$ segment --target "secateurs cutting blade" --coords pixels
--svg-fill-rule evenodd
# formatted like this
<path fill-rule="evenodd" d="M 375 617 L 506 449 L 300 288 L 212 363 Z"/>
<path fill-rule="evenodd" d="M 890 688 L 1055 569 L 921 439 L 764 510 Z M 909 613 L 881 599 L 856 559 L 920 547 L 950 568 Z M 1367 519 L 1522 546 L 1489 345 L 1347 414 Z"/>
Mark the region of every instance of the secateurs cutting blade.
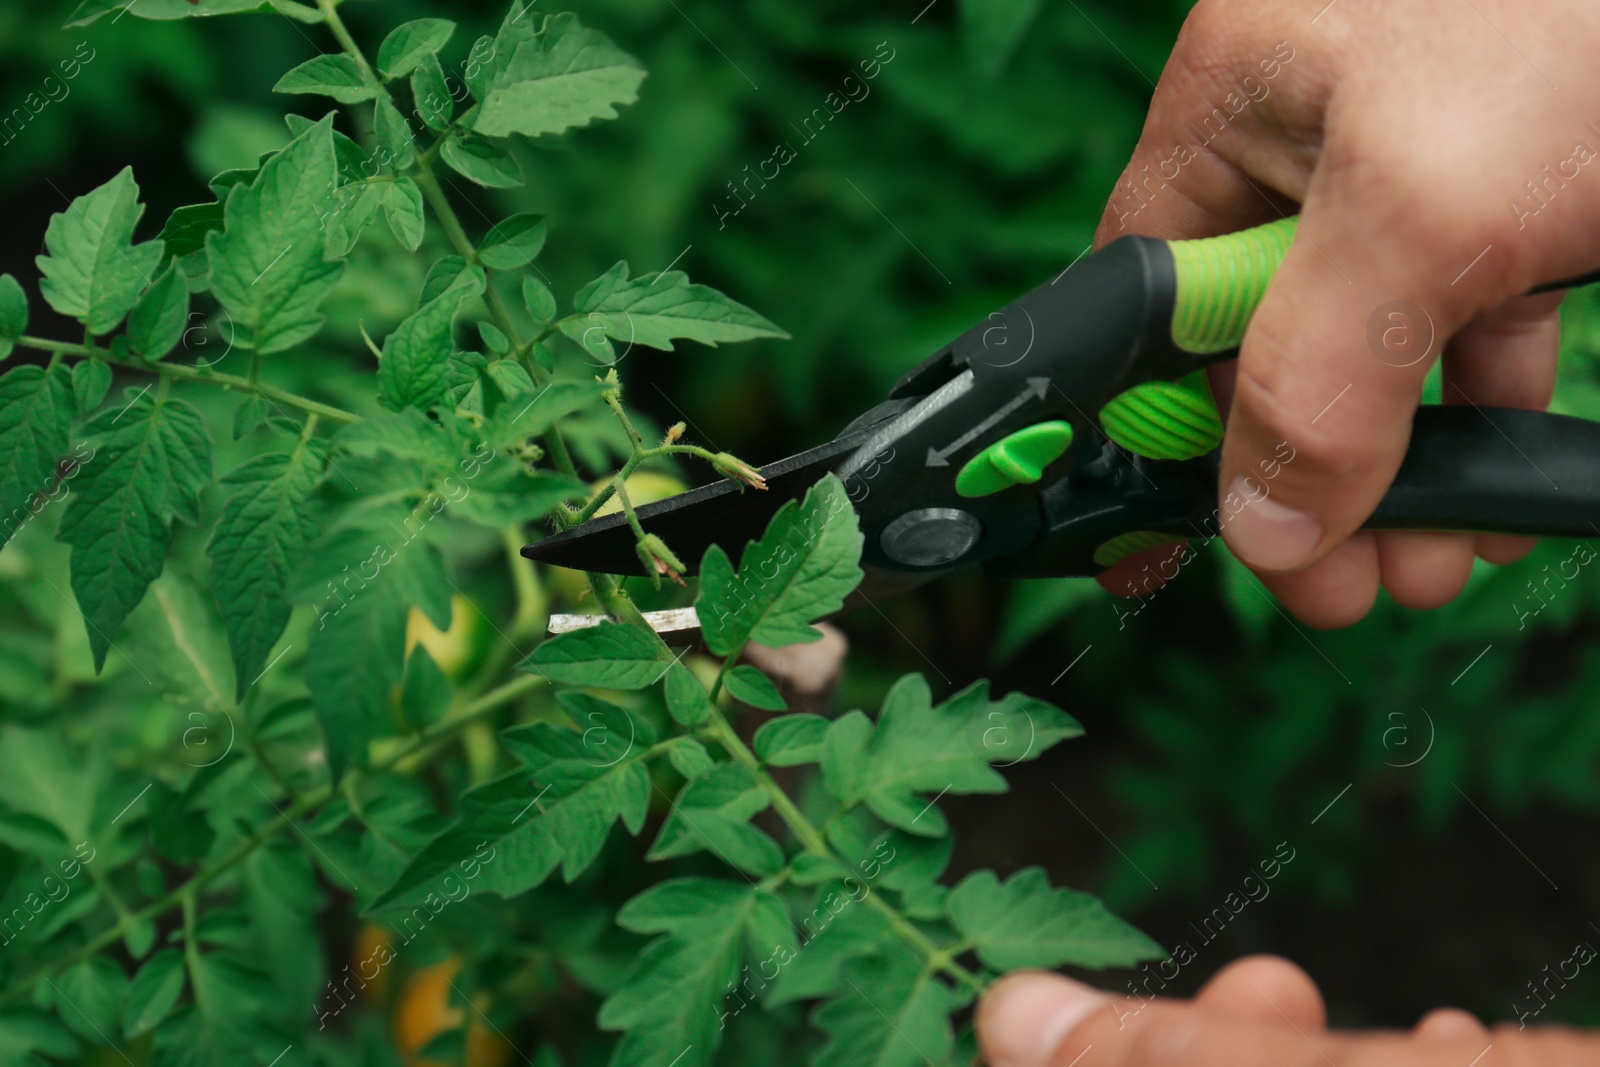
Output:
<path fill-rule="evenodd" d="M 976 564 L 1010 577 L 1089 576 L 1158 543 L 1215 536 L 1227 513 L 1248 503 L 1217 498 L 1217 456 L 1224 426 L 1199 371 L 1235 356 L 1249 321 L 1294 239 L 1296 218 L 1237 233 L 1189 241 L 1122 237 L 974 326 L 905 374 L 887 397 L 826 444 L 764 467 L 765 493 L 724 480 L 636 510 L 641 523 L 693 563 L 713 541 L 734 549 L 759 536 L 778 509 L 831 471 L 844 482 L 866 538 L 862 565 L 877 593 L 910 587 L 950 570 Z M 1415 416 L 1408 455 L 1366 528 L 1459 530 L 1552 536 L 1589 536 L 1600 521 L 1600 424 L 1555 414 L 1479 407 L 1423 406 Z M 596 519 L 522 549 L 531 560 L 613 574 L 638 571 L 633 534 L 620 514 Z M 1268 464 L 1293 462 L 1292 441 Z M 1594 276 L 1548 287 L 1587 284 Z"/>

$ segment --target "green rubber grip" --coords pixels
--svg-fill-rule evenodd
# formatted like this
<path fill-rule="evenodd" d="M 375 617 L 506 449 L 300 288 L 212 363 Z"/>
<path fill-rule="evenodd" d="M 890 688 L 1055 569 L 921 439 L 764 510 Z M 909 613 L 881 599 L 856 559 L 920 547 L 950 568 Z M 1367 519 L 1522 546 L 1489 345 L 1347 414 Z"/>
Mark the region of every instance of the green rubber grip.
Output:
<path fill-rule="evenodd" d="M 1151 531 L 1133 531 L 1113 538 L 1100 545 L 1096 550 L 1093 557 L 1095 563 L 1103 567 L 1109 567 L 1136 553 L 1165 544 L 1178 543 L 1187 539 L 1181 536 Z"/>
<path fill-rule="evenodd" d="M 1174 343 L 1186 351 L 1201 354 L 1223 351 L 1239 346 L 1253 314 L 1294 239 L 1297 215 L 1248 230 L 1210 238 L 1169 242 L 1174 264 L 1176 291 L 1171 330 Z"/>
<path fill-rule="evenodd" d="M 1218 446 L 1222 440 L 1224 429 L 1203 370 L 1194 372 L 1178 382 L 1153 381 L 1129 389 L 1115 397 L 1100 410 L 1099 418 L 1102 428 L 1111 440 L 1130 453 L 1158 460 L 1184 460 L 1205 454 Z"/>

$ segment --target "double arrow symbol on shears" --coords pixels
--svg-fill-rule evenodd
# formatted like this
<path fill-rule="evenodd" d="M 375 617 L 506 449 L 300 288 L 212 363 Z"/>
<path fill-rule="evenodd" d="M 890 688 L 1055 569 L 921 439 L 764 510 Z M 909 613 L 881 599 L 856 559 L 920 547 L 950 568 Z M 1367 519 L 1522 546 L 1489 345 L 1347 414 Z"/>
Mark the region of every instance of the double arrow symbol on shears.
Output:
<path fill-rule="evenodd" d="M 1030 401 L 1044 398 L 1051 383 L 1050 377 L 1030 377 L 1022 391 L 981 422 L 969 430 L 943 449 L 928 448 L 925 465 L 929 467 L 949 466 L 949 457 L 972 442 Z"/>

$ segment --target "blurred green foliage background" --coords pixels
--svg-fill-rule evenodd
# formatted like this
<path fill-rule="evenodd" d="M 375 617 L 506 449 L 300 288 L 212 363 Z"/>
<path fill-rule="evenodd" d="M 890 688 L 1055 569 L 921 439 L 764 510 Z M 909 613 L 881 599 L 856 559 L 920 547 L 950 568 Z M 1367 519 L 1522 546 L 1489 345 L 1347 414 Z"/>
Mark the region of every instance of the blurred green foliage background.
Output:
<path fill-rule="evenodd" d="M 955 689 L 980 676 L 1053 699 L 1086 723 L 1090 738 L 1024 768 L 1011 796 L 957 804 L 958 867 L 1048 865 L 1055 880 L 1096 890 L 1165 945 L 1190 942 L 1200 957 L 1171 987 L 1182 993 L 1235 954 L 1269 949 L 1296 958 L 1324 984 L 1339 1023 L 1402 1025 L 1441 1002 L 1507 1018 L 1531 981 L 1585 940 L 1599 943 L 1600 862 L 1591 847 L 1599 810 L 1600 566 L 1571 571 L 1572 544 L 1547 544 L 1519 566 L 1479 572 L 1459 603 L 1427 615 L 1381 605 L 1367 621 L 1341 634 L 1315 634 L 1290 621 L 1218 545 L 1133 617 L 1086 581 L 1003 583 L 968 574 L 844 622 L 855 646 L 841 701 L 871 707 L 901 671 L 919 670 Z M 1138 132 L 1148 97 L 1188 7 L 1178 0 L 911 0 L 885 5 L 699 0 L 588 0 L 580 14 L 638 55 L 650 70 L 639 104 L 618 121 L 525 151 L 526 188 L 497 194 L 455 186 L 483 209 L 478 226 L 520 209 L 547 212 L 554 236 L 539 266 L 566 293 L 625 257 L 638 273 L 674 265 L 759 310 L 795 335 L 791 342 L 634 355 L 622 365 L 633 406 L 664 424 L 686 418 L 696 439 L 763 461 L 827 440 L 923 354 L 1081 254 Z M 7 215 L 0 267 L 28 281 L 48 216 L 131 161 L 157 222 L 178 205 L 206 200 L 205 179 L 288 139 L 269 89 L 279 73 L 326 47 L 318 29 L 268 17 L 154 24 L 128 18 L 62 31 L 70 3 L 12 0 L 0 8 L 0 115 L 17 106 L 86 41 L 94 53 L 75 79 L 0 150 L 0 189 Z M 322 352 L 278 368 L 286 387 L 338 393 L 342 367 L 368 366 L 357 326 L 381 337 L 406 311 L 345 284 Z M 1600 418 L 1600 305 L 1583 295 L 1570 302 L 1559 409 Z M 393 0 L 347 6 L 355 32 L 444 12 L 464 23 L 447 61 L 501 17 L 500 2 Z M 1283 842 L 1295 851 L 1265 898 L 1238 911 L 1212 943 L 1204 921 Z M 866 88 L 811 138 L 796 129 L 863 61 L 892 54 Z M 1539 1018 L 1600 1022 L 1600 979 L 1584 974 Z M 39 675 L 16 650 L 0 654 L 0 700 L 26 703 Z M 795 156 L 736 213 L 732 190 L 783 143 Z"/>

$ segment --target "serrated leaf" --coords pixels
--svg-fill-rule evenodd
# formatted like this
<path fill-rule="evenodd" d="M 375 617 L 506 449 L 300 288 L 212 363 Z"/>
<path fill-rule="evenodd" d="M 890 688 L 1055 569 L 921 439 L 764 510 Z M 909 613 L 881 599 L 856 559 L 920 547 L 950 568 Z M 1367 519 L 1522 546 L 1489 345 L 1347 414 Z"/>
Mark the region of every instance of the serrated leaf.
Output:
<path fill-rule="evenodd" d="M 412 74 L 410 82 L 416 114 L 429 129 L 437 133 L 447 130 L 454 112 L 454 100 L 446 82 L 444 72 L 437 56 L 425 53 Z"/>
<path fill-rule="evenodd" d="M 810 910 L 798 919 L 805 939 L 799 957 L 780 972 L 765 1003 L 769 1009 L 803 999 L 813 999 L 850 991 L 840 972 L 845 963 L 853 959 L 874 955 L 891 946 L 898 939 L 887 919 L 873 908 L 859 906 L 860 901 L 840 887 L 818 890 Z M 848 876 L 850 872 L 841 868 L 838 877 Z"/>
<path fill-rule="evenodd" d="M 98 407 L 108 393 L 112 380 L 111 368 L 103 360 L 92 358 L 80 362 L 72 366 L 72 384 L 76 409 L 80 416 L 87 417 Z"/>
<path fill-rule="evenodd" d="M 482 241 L 479 250 L 479 259 L 487 267 L 498 270 L 516 270 L 531 264 L 543 247 L 547 236 L 547 226 L 543 215 L 523 213 L 512 216 L 493 227 Z"/>
<path fill-rule="evenodd" d="M 445 399 L 449 357 L 454 350 L 453 329 L 455 320 L 466 305 L 484 293 L 485 279 L 482 269 L 473 266 L 457 274 L 446 289 L 403 321 L 385 341 L 378 373 L 380 401 L 393 411 L 410 406 L 425 410 Z"/>
<path fill-rule="evenodd" d="M 373 99 L 377 96 L 377 89 L 365 81 L 354 59 L 344 54 L 324 54 L 302 63 L 285 74 L 273 88 L 274 92 L 285 94 L 316 94 L 330 97 L 341 103 L 352 104 Z"/>
<path fill-rule="evenodd" d="M 742 883 L 686 877 L 661 883 L 628 902 L 617 914 L 617 924 L 635 932 L 664 934 L 640 953 L 621 988 L 603 1003 L 598 1020 L 601 1028 L 626 1031 L 613 1052 L 611 1063 L 636 1067 L 702 1067 L 712 1062 L 728 1017 L 737 1014 L 738 1001 L 729 999 L 746 945 L 750 956 L 777 966 L 793 958 L 797 947 L 782 904 L 774 895 Z"/>
<path fill-rule="evenodd" d="M 569 883 L 593 863 L 613 825 L 620 821 L 630 834 L 638 834 L 648 811 L 651 779 L 642 759 L 655 737 L 647 722 L 616 706 L 581 693 L 562 694 L 562 704 L 578 730 L 538 723 L 502 733 L 504 746 L 524 765 L 520 769 L 463 794 L 458 820 L 431 841 L 371 906 L 377 910 L 407 899 L 444 878 L 473 855 L 483 863 L 482 889 L 510 898 L 539 885 L 559 867 Z M 487 848 L 493 862 L 482 857 Z"/>
<path fill-rule="evenodd" d="M 219 487 L 228 494 L 206 550 L 214 565 L 214 589 L 233 655 L 238 700 L 263 671 L 269 655 L 285 629 L 291 610 L 286 593 L 291 573 L 299 566 L 312 533 L 310 496 L 321 470 L 320 460 L 303 439 L 292 452 L 264 454 L 247 461 L 223 478 Z"/>
<path fill-rule="evenodd" d="M 673 660 L 660 641 L 629 625 L 606 621 L 598 625 L 564 633 L 546 640 L 518 665 L 518 669 L 540 675 L 556 683 L 619 689 L 644 689 L 659 680 Z"/>
<path fill-rule="evenodd" d="M 18 281 L 11 274 L 0 274 L 0 359 L 8 358 L 14 347 L 14 342 L 26 332 L 28 320 L 28 309 L 26 295 Z"/>
<path fill-rule="evenodd" d="M 56 486 L 58 460 L 67 453 L 74 405 L 71 371 L 64 363 L 48 369 L 34 365 L 17 366 L 0 378 L 0 546 L 4 545 L 38 509 L 32 505 Z"/>
<path fill-rule="evenodd" d="M 159 951 L 141 966 L 130 984 L 122 1014 L 122 1030 L 127 1037 L 136 1038 L 152 1029 L 168 1016 L 184 988 L 185 974 L 182 953 L 170 948 Z"/>
<path fill-rule="evenodd" d="M 440 155 L 444 162 L 459 174 L 480 185 L 492 188 L 514 188 L 523 183 L 521 166 L 513 156 L 487 138 L 456 132 L 447 137 L 442 144 Z"/>
<path fill-rule="evenodd" d="M 952 991 L 923 966 L 922 958 L 903 941 L 887 945 L 879 954 L 845 961 L 840 970 L 846 987 L 833 999 L 826 1001 L 811 1015 L 811 1023 L 826 1034 L 828 1041 L 815 1058 L 816 1067 L 916 1067 L 947 1062 L 955 1040 L 948 1017 L 959 1003 Z"/>
<path fill-rule="evenodd" d="M 70 1058 L 78 1055 L 80 1050 L 75 1040 L 54 1018 L 32 1008 L 0 1009 L 0 1047 L 13 1054 L 40 1052 L 56 1058 Z M 31 1067 L 39 1062 L 35 1059 L 20 1059 L 21 1063 Z"/>
<path fill-rule="evenodd" d="M 35 260 L 43 275 L 40 292 L 56 311 L 84 323 L 92 334 L 99 336 L 114 329 L 138 301 L 164 254 L 161 240 L 132 244 L 132 234 L 145 209 L 139 201 L 139 190 L 130 166 L 96 190 L 73 200 L 67 211 L 52 216 L 46 232 L 46 253 Z"/>
<path fill-rule="evenodd" d="M 381 44 L 377 56 L 377 68 L 387 80 L 411 74 L 428 56 L 433 56 L 443 49 L 455 32 L 456 24 L 446 19 L 424 18 L 404 23 L 392 30 Z"/>
<path fill-rule="evenodd" d="M 646 857 L 651 860 L 676 858 L 704 850 L 747 873 L 764 878 L 782 867 L 783 855 L 771 838 L 747 823 L 752 817 L 769 806 L 772 800 L 751 771 L 736 763 L 725 763 L 688 783 L 679 793 Z"/>
<path fill-rule="evenodd" d="M 829 722 L 819 716 L 807 714 L 794 714 L 769 720 L 756 731 L 753 740 L 754 752 L 763 762 L 773 766 L 789 766 L 818 761 L 821 756 L 822 742 Z"/>
<path fill-rule="evenodd" d="M 336 260 L 347 256 L 359 241 L 365 229 L 372 221 L 385 201 L 392 183 L 385 181 L 362 181 L 342 185 L 333 193 L 333 206 L 327 216 L 323 234 L 325 260 Z"/>
<path fill-rule="evenodd" d="M 343 272 L 341 263 L 324 261 L 325 225 L 334 208 L 335 168 L 331 114 L 305 131 L 267 161 L 248 186 L 235 186 L 226 196 L 224 229 L 206 236 L 211 289 L 237 325 L 250 332 L 249 342 L 263 354 L 287 349 L 315 335 L 324 321 L 317 308 Z"/>
<path fill-rule="evenodd" d="M 1167 955 L 1157 943 L 1111 913 L 1098 899 L 1086 893 L 1051 887 L 1043 867 L 1029 867 L 1001 883 L 993 871 L 978 871 L 964 878 L 949 894 L 946 907 L 949 919 L 985 965 L 1001 970 L 1024 968 L 1052 968 L 1066 964 L 1085 968 L 1132 967 L 1144 960 L 1163 959 Z"/>
<path fill-rule="evenodd" d="M 734 667 L 724 675 L 724 688 L 735 699 L 752 707 L 772 711 L 783 711 L 787 709 L 787 704 L 773 682 L 757 667 L 746 663 Z"/>
<path fill-rule="evenodd" d="M 534 21 L 515 5 L 497 40 L 493 76 L 475 87 L 481 103 L 472 126 L 486 136 L 502 137 L 518 134 L 531 137 L 588 125 L 592 120 L 617 118 L 616 106 L 634 103 L 645 72 L 641 64 L 598 31 L 582 26 L 574 14 L 564 13 L 547 17 L 537 33 L 519 33 L 514 23 Z"/>
<path fill-rule="evenodd" d="M 576 311 L 586 314 L 584 321 L 602 327 L 606 335 L 621 343 L 642 345 L 672 351 L 674 339 L 688 339 L 715 347 L 720 343 L 738 342 L 762 338 L 789 338 L 789 334 L 759 314 L 710 287 L 691 283 L 683 271 L 649 274 L 630 280 L 628 263 L 619 260 L 607 273 L 580 289 L 575 298 Z"/>
<path fill-rule="evenodd" d="M 56 536 L 71 545 L 71 583 L 86 624 L 96 669 L 102 668 L 116 631 L 163 568 L 173 519 L 198 522 L 198 495 L 212 477 L 212 444 L 202 415 L 188 403 L 177 399 L 153 400 L 147 388 L 127 405 L 107 407 L 85 429 L 96 450 L 95 458 L 81 467 Z"/>
<path fill-rule="evenodd" d="M 720 546 L 710 547 L 702 560 L 700 591 L 695 603 L 708 648 L 719 655 L 728 655 L 752 641 L 774 647 L 814 641 L 821 635 L 810 623 L 837 610 L 862 577 L 858 564 L 863 541 L 856 516 L 843 486 L 831 473 L 809 490 L 801 502 L 790 501 L 773 517 L 761 539 L 745 548 L 737 574 Z"/>
<path fill-rule="evenodd" d="M 710 698 L 705 688 L 689 669 L 679 664 L 674 664 L 666 670 L 664 690 L 665 701 L 670 715 L 681 724 L 692 727 L 706 721 L 712 709 Z"/>
<path fill-rule="evenodd" d="M 975 706 L 959 697 L 935 706 L 926 682 L 920 675 L 902 676 L 886 696 L 870 746 L 861 779 L 849 801 L 863 800 L 879 818 L 907 832 L 935 836 L 945 833 L 947 825 L 940 810 L 915 795 L 920 792 L 961 794 L 1005 792 L 1006 781 L 990 767 L 971 735 Z"/>
<path fill-rule="evenodd" d="M 141 358 L 152 361 L 160 360 L 174 349 L 182 338 L 188 323 L 190 297 L 175 263 L 158 278 L 129 315 L 126 335 L 130 351 Z"/>
<path fill-rule="evenodd" d="M 422 194 L 414 181 L 408 178 L 402 178 L 390 183 L 384 183 L 382 204 L 386 220 L 397 241 L 408 251 L 414 252 L 421 246 L 425 233 L 425 218 Z"/>

